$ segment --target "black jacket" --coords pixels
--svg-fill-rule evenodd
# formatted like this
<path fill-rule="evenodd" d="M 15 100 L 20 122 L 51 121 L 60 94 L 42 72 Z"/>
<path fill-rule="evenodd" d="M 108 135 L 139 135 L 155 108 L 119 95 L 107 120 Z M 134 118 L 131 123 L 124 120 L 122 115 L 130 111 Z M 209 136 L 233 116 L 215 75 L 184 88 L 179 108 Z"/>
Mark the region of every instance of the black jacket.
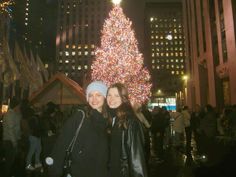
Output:
<path fill-rule="evenodd" d="M 100 113 L 96 110 L 92 110 L 90 116 L 85 118 L 74 147 L 72 154 L 72 177 L 107 177 L 108 149 L 106 127 L 106 121 Z M 71 118 L 67 121 L 60 134 L 56 142 L 52 152 L 52 157 L 54 161 L 53 165 L 49 167 L 49 172 L 50 176 L 59 177 L 62 175 L 62 172 L 66 149 L 71 141 L 82 118 L 82 113 L 78 111 L 75 111 Z"/>
<path fill-rule="evenodd" d="M 112 129 L 110 137 L 110 150 L 109 171 L 109 176 L 116 177 L 147 177 L 147 173 L 145 157 L 144 146 L 144 136 L 141 123 L 134 115 L 130 115 L 128 121 L 128 128 L 126 129 L 119 128 L 116 122 Z"/>

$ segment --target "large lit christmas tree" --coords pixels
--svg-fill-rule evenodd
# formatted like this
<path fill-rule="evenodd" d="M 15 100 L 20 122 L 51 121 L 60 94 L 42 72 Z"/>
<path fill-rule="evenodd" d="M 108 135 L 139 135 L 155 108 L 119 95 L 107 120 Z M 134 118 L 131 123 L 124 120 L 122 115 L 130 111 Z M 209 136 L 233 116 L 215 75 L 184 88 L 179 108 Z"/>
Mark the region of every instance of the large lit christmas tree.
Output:
<path fill-rule="evenodd" d="M 122 9 L 119 4 L 114 4 L 113 8 L 109 14 L 109 17 L 105 21 L 102 31 L 101 43 L 101 47 L 97 48 L 95 52 L 95 59 L 92 65 L 92 80 L 101 80 L 105 82 L 108 86 L 114 83 L 119 82 L 124 83 L 127 87 L 129 91 L 130 95 L 129 95 L 132 102 L 142 103 L 147 100 L 150 95 L 151 84 L 150 81 L 150 76 L 148 71 L 143 65 L 143 58 L 142 54 L 138 51 L 138 44 L 134 32 L 131 27 L 132 23 L 124 14 Z"/>

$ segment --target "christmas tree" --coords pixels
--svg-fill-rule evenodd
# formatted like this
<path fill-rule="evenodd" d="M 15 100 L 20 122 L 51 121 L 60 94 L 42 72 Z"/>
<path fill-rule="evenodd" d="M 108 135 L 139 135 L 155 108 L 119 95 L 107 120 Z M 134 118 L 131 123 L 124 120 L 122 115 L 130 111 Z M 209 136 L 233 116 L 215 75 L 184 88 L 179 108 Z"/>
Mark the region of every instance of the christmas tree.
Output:
<path fill-rule="evenodd" d="M 131 27 L 132 23 L 124 14 L 122 9 L 119 4 L 115 4 L 109 14 L 109 17 L 105 21 L 102 31 L 101 42 L 101 46 L 96 49 L 95 54 L 95 59 L 93 62 L 91 67 L 92 71 L 92 80 L 101 80 L 107 84 L 108 86 L 114 83 L 120 82 L 125 84 L 128 89 L 130 95 L 129 96 L 132 102 L 142 103 L 147 100 L 150 95 L 151 84 L 150 81 L 150 76 L 148 71 L 143 65 L 143 58 L 142 54 L 138 51 L 138 44 L 134 32 Z"/>

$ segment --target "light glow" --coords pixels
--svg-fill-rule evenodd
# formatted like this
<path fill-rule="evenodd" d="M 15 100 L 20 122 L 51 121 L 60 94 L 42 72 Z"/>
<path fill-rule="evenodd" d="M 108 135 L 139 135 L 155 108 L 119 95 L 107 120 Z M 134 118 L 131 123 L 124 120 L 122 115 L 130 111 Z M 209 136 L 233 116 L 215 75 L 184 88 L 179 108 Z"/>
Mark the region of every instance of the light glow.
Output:
<path fill-rule="evenodd" d="M 114 83 L 119 82 L 125 84 L 128 89 L 131 102 L 143 103 L 148 99 L 151 93 L 150 90 L 151 89 L 150 76 L 148 71 L 143 65 L 143 58 L 142 54 L 138 51 L 138 43 L 135 37 L 134 32 L 131 27 L 132 23 L 124 14 L 122 8 L 119 6 L 114 6 L 109 15 L 108 19 L 106 19 L 102 30 L 101 43 L 100 47 L 96 48 L 95 53 L 95 58 L 91 66 L 92 72 L 91 71 L 92 80 L 100 80 L 104 82 L 109 86 Z"/>
<path fill-rule="evenodd" d="M 115 5 L 119 5 L 120 4 L 122 0 L 112 0 L 112 1 Z"/>

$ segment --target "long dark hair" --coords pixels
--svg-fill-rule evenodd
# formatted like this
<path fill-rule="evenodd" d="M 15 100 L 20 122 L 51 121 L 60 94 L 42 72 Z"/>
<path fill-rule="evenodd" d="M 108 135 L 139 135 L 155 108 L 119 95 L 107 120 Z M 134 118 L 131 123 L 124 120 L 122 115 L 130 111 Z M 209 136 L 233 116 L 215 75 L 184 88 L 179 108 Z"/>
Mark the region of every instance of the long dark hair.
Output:
<path fill-rule="evenodd" d="M 108 93 L 111 88 L 116 88 L 118 91 L 118 93 L 121 98 L 121 102 L 122 102 L 120 106 L 116 109 L 116 117 L 118 121 L 118 127 L 127 129 L 127 124 L 128 114 L 134 115 L 133 108 L 132 108 L 130 100 L 129 101 L 128 91 L 124 84 L 120 83 L 115 83 L 108 88 Z M 109 122 L 111 125 L 112 121 L 112 117 L 110 116 L 109 116 Z"/>

